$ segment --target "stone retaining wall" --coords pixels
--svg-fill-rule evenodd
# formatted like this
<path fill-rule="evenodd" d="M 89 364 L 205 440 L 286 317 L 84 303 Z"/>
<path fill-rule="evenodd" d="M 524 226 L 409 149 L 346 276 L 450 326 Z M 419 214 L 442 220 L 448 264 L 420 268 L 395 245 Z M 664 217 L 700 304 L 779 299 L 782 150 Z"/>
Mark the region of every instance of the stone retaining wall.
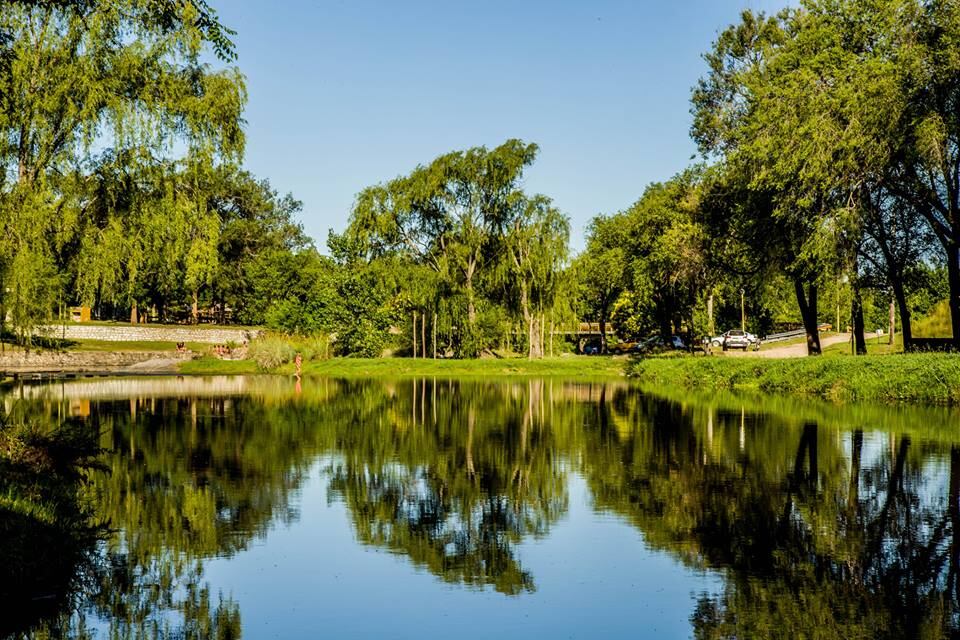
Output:
<path fill-rule="evenodd" d="M 23 352 L 8 352 L 0 355 L 0 372 L 15 373 L 68 371 L 73 372 L 98 372 L 118 370 L 153 361 L 165 363 L 191 359 L 195 354 L 159 351 L 121 352 L 91 351 L 78 351 L 66 352 L 44 351 L 27 354 Z"/>
<path fill-rule="evenodd" d="M 260 330 L 252 329 L 204 328 L 187 326 L 113 325 L 85 324 L 69 324 L 65 326 L 50 326 L 44 332 L 52 337 L 64 337 L 69 340 L 92 340 L 121 342 L 126 341 L 151 341 L 176 343 L 181 342 L 195 342 L 216 344 L 249 342 L 260 334 Z"/>

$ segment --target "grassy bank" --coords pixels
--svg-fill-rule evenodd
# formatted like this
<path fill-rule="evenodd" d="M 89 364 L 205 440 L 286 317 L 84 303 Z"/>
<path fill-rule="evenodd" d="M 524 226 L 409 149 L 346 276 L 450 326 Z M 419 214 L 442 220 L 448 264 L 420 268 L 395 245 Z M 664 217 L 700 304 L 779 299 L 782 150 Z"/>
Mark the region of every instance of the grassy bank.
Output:
<path fill-rule="evenodd" d="M 911 354 L 892 356 L 831 357 L 780 359 L 738 358 L 651 358 L 638 361 L 630 366 L 630 375 L 641 383 L 689 388 L 751 390 L 773 393 L 788 393 L 821 397 L 839 401 L 858 400 L 920 402 L 942 404 L 960 404 L 960 355 L 936 354 Z"/>
<path fill-rule="evenodd" d="M 466 360 L 443 360 L 400 358 L 332 358 L 304 362 L 303 373 L 308 376 L 363 377 L 544 377 L 558 376 L 581 378 L 606 378 L 623 376 L 628 362 L 625 358 L 592 356 L 566 356 L 533 361 L 521 358 Z M 271 373 L 294 374 L 294 367 L 290 362 L 274 368 L 261 368 L 253 360 L 231 361 L 205 358 L 182 363 L 180 371 L 187 374 L 226 374 Z"/>

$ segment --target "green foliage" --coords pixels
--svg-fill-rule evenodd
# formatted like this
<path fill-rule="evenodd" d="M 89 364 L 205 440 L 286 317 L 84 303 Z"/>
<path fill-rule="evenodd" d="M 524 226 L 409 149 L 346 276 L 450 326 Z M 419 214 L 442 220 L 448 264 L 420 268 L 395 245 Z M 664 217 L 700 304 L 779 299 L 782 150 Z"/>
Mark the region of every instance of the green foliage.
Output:
<path fill-rule="evenodd" d="M 690 170 L 665 183 L 649 185 L 640 200 L 628 209 L 615 215 L 595 217 L 590 229 L 586 251 L 578 259 L 576 267 L 580 282 L 586 317 L 601 322 L 615 319 L 620 339 L 638 339 L 655 330 L 666 338 L 675 333 L 693 330 L 694 304 L 701 300 L 708 283 L 704 250 L 704 230 L 698 219 L 699 171 Z"/>
<path fill-rule="evenodd" d="M 236 70 L 214 71 L 200 61 L 208 45 L 224 58 L 233 56 L 229 33 L 205 3 L 95 1 L 71 3 L 11 3 L 0 16 L 4 64 L 0 66 L 0 140 L 0 165 L 5 169 L 0 185 L 0 219 L 6 232 L 0 242 L 0 269 L 29 302 L 13 321 L 22 334 L 46 319 L 54 302 L 48 290 L 74 292 L 89 302 L 95 293 L 136 307 L 152 272 L 169 276 L 158 283 L 161 290 L 181 260 L 185 285 L 195 289 L 208 283 L 216 263 L 217 218 L 208 211 L 202 189 L 214 164 L 239 160 L 245 143 L 240 118 L 246 97 L 243 79 Z M 176 148 L 185 148 L 189 176 L 174 188 L 162 175 L 172 167 L 171 156 Z M 43 289 L 30 279 L 53 282 Z M 95 148 L 107 148 L 111 151 L 97 156 Z M 53 274 L 64 276 L 59 284 Z"/>
<path fill-rule="evenodd" d="M 951 335 L 950 312 L 949 304 L 947 300 L 943 300 L 930 308 L 926 315 L 915 322 L 914 327 L 915 335 L 919 337 L 948 337 Z"/>
<path fill-rule="evenodd" d="M 503 304 L 522 314 L 530 335 L 535 317 L 530 304 L 551 305 L 558 271 L 564 266 L 568 224 L 544 196 L 526 197 L 520 185 L 524 169 L 535 161 L 537 145 L 510 140 L 493 149 L 478 147 L 443 155 L 405 176 L 366 189 L 359 194 L 346 232 L 341 236 L 331 235 L 330 249 L 345 266 L 389 264 L 400 274 L 428 268 L 433 277 L 410 280 L 393 305 L 432 318 L 439 315 L 436 328 L 444 333 L 438 337 L 457 357 L 474 357 L 495 346 L 500 333 L 493 325 L 481 326 L 482 309 Z M 360 328 L 348 328 L 350 344 L 370 355 L 383 346 L 380 315 L 368 318 L 358 316 Z"/>
<path fill-rule="evenodd" d="M 820 359 L 698 358 L 649 358 L 638 361 L 631 369 L 630 374 L 641 383 L 707 389 L 753 389 L 775 394 L 788 393 L 817 396 L 840 401 L 863 400 L 949 404 L 960 404 L 960 356 L 939 354 L 912 354 L 899 356 L 827 357 Z"/>
<path fill-rule="evenodd" d="M 15 636 L 30 630 L 41 616 L 55 616 L 71 609 L 73 590 L 78 587 L 80 578 L 90 567 L 95 545 L 101 532 L 94 524 L 89 504 L 85 501 L 81 474 L 99 452 L 94 434 L 81 424 L 71 422 L 54 429 L 13 420 L 4 415 L 0 424 L 0 596 L 5 604 L 5 613 L 0 622 L 0 634 Z"/>

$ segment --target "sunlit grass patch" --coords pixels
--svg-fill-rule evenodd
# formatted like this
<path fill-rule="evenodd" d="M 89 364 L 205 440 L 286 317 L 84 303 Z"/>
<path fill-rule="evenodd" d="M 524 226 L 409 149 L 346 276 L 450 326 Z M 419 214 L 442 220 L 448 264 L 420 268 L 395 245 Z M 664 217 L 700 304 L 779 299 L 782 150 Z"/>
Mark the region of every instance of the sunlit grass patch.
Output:
<path fill-rule="evenodd" d="M 960 404 L 960 354 L 908 354 L 904 355 L 871 355 L 856 357 L 813 357 L 782 359 L 726 358 L 643 359 L 631 366 L 630 375 L 642 383 L 711 389 L 754 389 L 770 393 L 788 393 L 817 396 L 839 401 L 858 400 L 900 401 L 946 404 Z"/>

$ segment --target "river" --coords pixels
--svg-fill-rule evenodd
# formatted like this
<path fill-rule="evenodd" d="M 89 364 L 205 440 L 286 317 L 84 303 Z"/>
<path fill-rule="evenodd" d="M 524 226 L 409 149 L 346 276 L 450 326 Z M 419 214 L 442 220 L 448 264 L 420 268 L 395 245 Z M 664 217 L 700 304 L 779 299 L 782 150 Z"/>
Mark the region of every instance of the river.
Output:
<path fill-rule="evenodd" d="M 49 431 L 67 425 L 97 435 L 100 467 L 85 472 L 84 501 L 101 532 L 50 593 L 22 594 L 25 602 L 0 630 L 19 637 L 145 637 L 236 638 L 377 637 L 883 638 L 951 636 L 960 630 L 960 415 L 949 409 L 855 405 L 644 389 L 622 382 L 543 380 L 302 380 L 266 376 L 109 378 L 8 386 L 0 397 L 8 417 Z M 56 557 L 55 545 L 35 551 Z"/>

